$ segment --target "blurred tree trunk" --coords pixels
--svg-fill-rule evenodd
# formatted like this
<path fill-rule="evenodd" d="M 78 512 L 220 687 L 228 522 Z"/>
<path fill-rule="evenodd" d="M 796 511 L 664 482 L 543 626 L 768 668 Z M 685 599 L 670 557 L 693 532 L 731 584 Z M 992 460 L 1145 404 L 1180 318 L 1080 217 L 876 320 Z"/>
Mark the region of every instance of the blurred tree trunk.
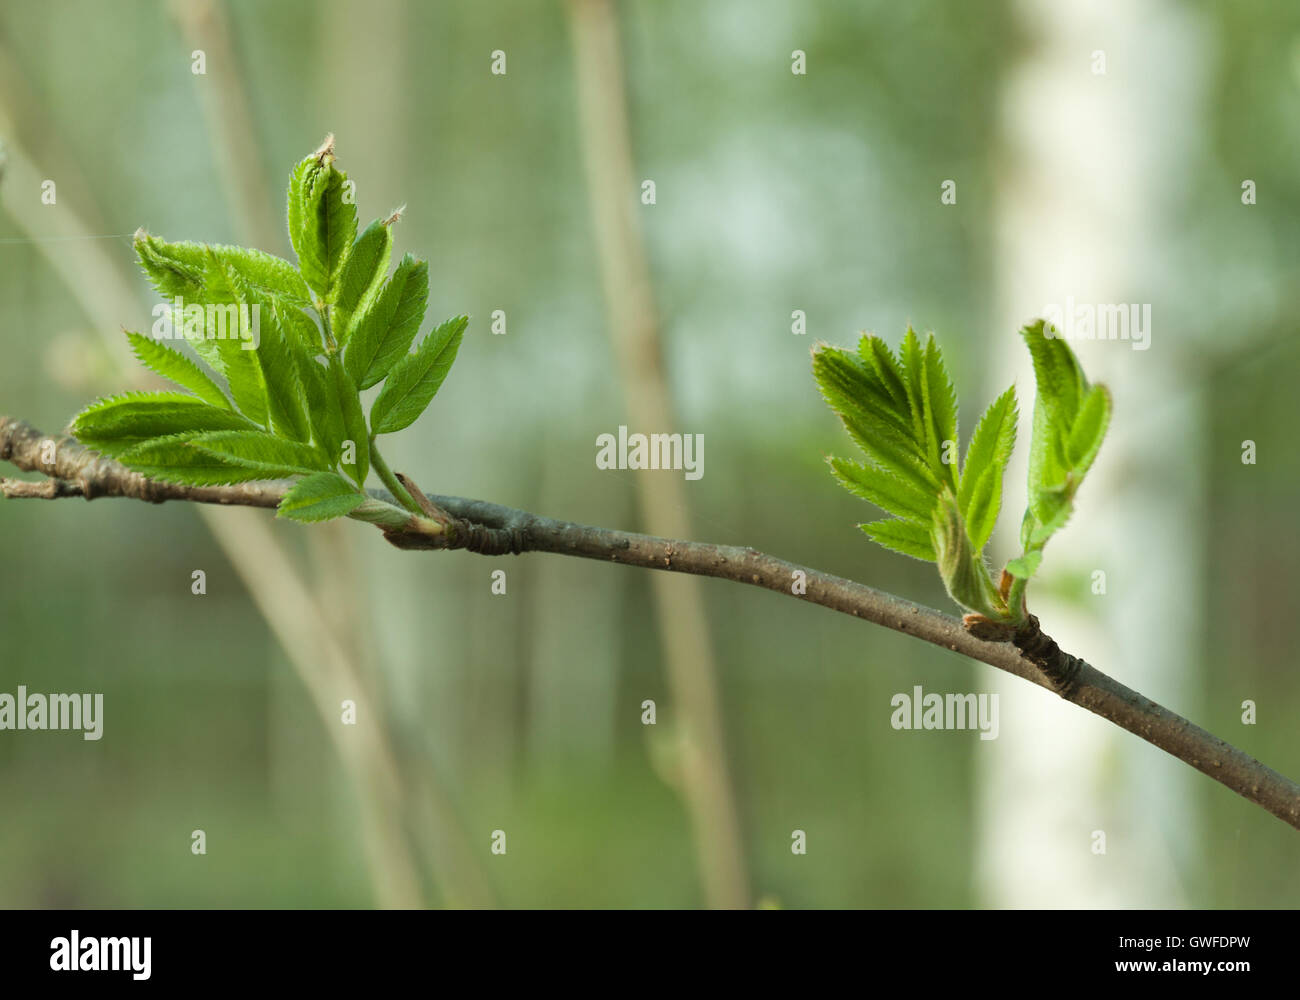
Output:
<path fill-rule="evenodd" d="M 1168 404 L 1179 339 L 1160 322 L 1160 188 L 1177 170 L 1193 108 L 1177 87 L 1196 57 L 1169 4 L 1134 6 L 1118 0 L 1032 0 L 1017 8 L 1032 46 L 1009 78 L 1005 96 L 997 261 L 1000 273 L 995 326 L 1005 345 L 990 366 L 996 372 L 1014 371 L 1021 402 L 1020 446 L 1008 480 L 1009 506 L 1018 513 L 1023 503 L 1034 382 L 1031 363 L 1017 330 L 1051 303 L 1152 303 L 1154 334 L 1146 352 L 1120 341 L 1071 341 L 1087 372 L 1114 392 L 1115 414 L 1101 456 L 1080 495 L 1073 525 L 1048 546 L 1042 575 L 1029 586 L 1030 607 L 1064 648 L 1100 664 L 1122 681 L 1195 717 L 1189 666 L 1198 662 L 1192 618 L 1200 604 L 1201 552 L 1197 543 L 1202 429 L 1195 397 Z M 1186 768 L 1132 738 L 1030 688 L 985 674 L 1003 696 L 1001 735 L 984 757 L 978 871 L 985 904 L 1006 907 L 1121 907 L 1189 904 L 1198 889 L 1181 881 L 1196 865 L 1200 841 L 1190 792 L 1197 778 Z M 1018 516 L 1006 518 L 1000 555 L 1018 552 Z"/>

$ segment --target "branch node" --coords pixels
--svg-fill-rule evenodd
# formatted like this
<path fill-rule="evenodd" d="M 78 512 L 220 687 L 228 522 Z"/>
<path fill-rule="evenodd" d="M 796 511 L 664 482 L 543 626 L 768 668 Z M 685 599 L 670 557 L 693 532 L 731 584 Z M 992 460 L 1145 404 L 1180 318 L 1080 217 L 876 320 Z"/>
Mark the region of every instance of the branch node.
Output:
<path fill-rule="evenodd" d="M 1021 651 L 1022 655 L 1040 669 L 1061 697 L 1068 699 L 1075 689 L 1083 662 L 1080 658 L 1064 652 L 1052 638 L 1041 630 L 1039 620 L 1032 613 L 1028 619 L 1028 623 L 1015 631 L 1010 641 Z"/>

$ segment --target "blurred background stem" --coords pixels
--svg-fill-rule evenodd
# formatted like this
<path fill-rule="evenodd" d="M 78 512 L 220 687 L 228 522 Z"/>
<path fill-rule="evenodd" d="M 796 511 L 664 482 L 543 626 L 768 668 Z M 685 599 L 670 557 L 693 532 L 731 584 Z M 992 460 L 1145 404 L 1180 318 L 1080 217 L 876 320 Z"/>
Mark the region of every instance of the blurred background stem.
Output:
<path fill-rule="evenodd" d="M 600 261 L 609 333 L 626 402 L 628 420 L 635 431 L 673 433 L 679 428 L 665 371 L 651 276 L 634 209 L 640 184 L 634 171 L 618 25 L 609 0 L 571 0 L 568 6 L 576 71 L 580 138 L 589 187 L 593 227 Z M 679 714 L 680 784 L 694 829 L 700 874 L 709 906 L 721 908 L 749 907 L 751 899 L 735 793 L 729 776 L 715 662 L 702 587 L 693 579 L 654 573 L 652 582 L 660 634 L 674 705 Z M 636 485 L 641 523 L 647 533 L 670 538 L 694 538 L 686 494 L 681 477 L 664 472 L 638 475 Z"/>

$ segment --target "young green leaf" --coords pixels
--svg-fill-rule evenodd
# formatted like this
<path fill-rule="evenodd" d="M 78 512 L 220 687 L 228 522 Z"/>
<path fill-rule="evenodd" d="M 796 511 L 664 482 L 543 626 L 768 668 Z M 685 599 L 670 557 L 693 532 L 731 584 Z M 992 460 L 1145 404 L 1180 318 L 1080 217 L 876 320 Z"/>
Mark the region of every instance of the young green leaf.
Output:
<path fill-rule="evenodd" d="M 1052 422 L 1045 407 L 1036 399 L 1033 415 L 1028 468 L 1028 509 L 1038 521 L 1045 523 L 1053 518 L 1066 490 L 1068 473 L 1063 454 L 1064 446 L 1058 429 Z"/>
<path fill-rule="evenodd" d="M 1049 325 L 1041 319 L 1021 330 L 1030 352 L 1033 363 L 1037 388 L 1036 405 L 1041 405 L 1056 429 L 1068 428 L 1073 422 L 1087 385 L 1081 368 L 1065 340 L 1057 335 L 1049 336 Z"/>
<path fill-rule="evenodd" d="M 205 402 L 217 407 L 230 409 L 231 405 L 223 392 L 197 364 L 185 355 L 168 347 L 155 339 L 128 330 L 126 334 L 138 359 L 147 367 L 181 387 L 188 389 Z"/>
<path fill-rule="evenodd" d="M 1103 385 L 1093 385 L 1085 395 L 1066 443 L 1066 458 L 1076 476 L 1081 477 L 1088 471 L 1099 450 L 1108 427 L 1111 411 L 1111 401 L 1109 392 Z"/>
<path fill-rule="evenodd" d="M 350 340 L 355 328 L 356 318 L 365 312 L 382 287 L 390 259 L 393 241 L 392 225 L 398 217 L 396 213 L 387 220 L 374 220 L 357 239 L 342 271 L 337 299 L 333 313 L 335 338 L 341 350 Z"/>
<path fill-rule="evenodd" d="M 254 424 L 228 408 L 214 406 L 190 395 L 168 392 L 133 392 L 97 400 L 81 412 L 72 422 L 71 433 L 85 446 L 111 457 L 120 457 L 133 448 L 152 439 L 165 436 L 214 430 L 254 429 Z"/>
<path fill-rule="evenodd" d="M 877 336 L 862 336 L 859 342 L 859 355 L 864 364 L 874 371 L 877 383 L 884 389 L 894 408 L 900 412 L 910 413 L 907 389 L 905 385 L 902 367 L 885 342 Z"/>
<path fill-rule="evenodd" d="M 913 423 L 906 403 L 900 404 L 891 397 L 874 370 L 845 350 L 819 345 L 813 353 L 813 371 L 824 398 L 845 423 L 851 435 L 871 437 L 883 430 L 906 448 L 917 468 L 922 471 L 928 470 L 919 433 Z"/>
<path fill-rule="evenodd" d="M 1028 476 L 1029 512 L 1033 522 L 1022 526 L 1022 536 L 1039 538 L 1038 546 L 1046 542 L 1042 529 L 1050 525 L 1062 526 L 1071 514 L 1074 496 L 1099 449 L 1110 418 L 1110 396 L 1103 386 L 1090 387 L 1072 351 L 1062 338 L 1046 336 L 1047 324 L 1042 319 L 1021 331 L 1032 355 L 1038 390 L 1034 412 Z"/>
<path fill-rule="evenodd" d="M 333 160 L 334 136 L 329 133 L 318 150 L 301 160 L 291 172 L 287 198 L 287 210 L 288 226 L 291 244 L 301 260 L 308 244 L 307 222 L 310 212 L 310 195 L 322 174 L 327 174 Z"/>
<path fill-rule="evenodd" d="M 965 524 L 968 537 L 974 550 L 981 551 L 987 543 L 995 526 L 1001 502 L 1002 470 L 995 466 L 988 466 L 976 480 L 970 492 L 966 508 L 961 511 L 961 517 Z"/>
<path fill-rule="evenodd" d="M 276 516 L 306 522 L 315 522 L 345 516 L 367 501 L 367 497 L 335 472 L 320 472 L 301 479 L 287 492 L 278 505 Z"/>
<path fill-rule="evenodd" d="M 1042 551 L 1031 551 L 1020 557 L 1010 560 L 1006 565 L 1006 571 L 1014 577 L 1027 580 L 1033 576 L 1042 560 Z"/>
<path fill-rule="evenodd" d="M 236 341 L 240 332 L 237 304 L 214 304 L 206 306 L 195 302 L 180 304 L 177 299 L 169 308 L 165 319 L 161 317 L 154 324 L 153 336 L 158 339 L 169 338 L 186 340 L 201 360 L 216 373 L 226 375 L 226 362 L 224 344 L 218 334 L 230 334 L 231 327 Z M 230 310 L 236 310 L 233 327 L 228 323 Z M 210 329 L 215 336 L 208 336 Z"/>
<path fill-rule="evenodd" d="M 332 467 L 320 450 L 309 445 L 284 439 L 263 431 L 238 430 L 234 431 L 216 431 L 195 435 L 186 442 L 189 446 L 226 463 L 256 470 L 261 474 L 259 478 L 280 478 L 327 470 Z"/>
<path fill-rule="evenodd" d="M 310 291 L 297 269 L 289 262 L 271 254 L 259 250 L 233 246 L 213 245 L 208 250 L 220 262 L 225 270 L 238 276 L 243 285 L 260 295 L 283 303 L 301 307 L 311 305 Z"/>
<path fill-rule="evenodd" d="M 357 218 L 355 205 L 349 194 L 346 175 L 334 166 L 332 135 L 316 154 L 306 160 L 294 171 L 290 186 L 290 233 L 303 277 L 322 303 L 333 303 L 338 293 L 342 272 L 356 236 Z"/>
<path fill-rule="evenodd" d="M 1023 613 L 1026 582 L 1038 568 L 1043 548 L 1051 537 L 1068 522 L 1073 512 L 1073 499 L 1098 452 L 1110 420 L 1111 400 L 1104 386 L 1090 386 L 1067 343 L 1042 319 L 1022 330 L 1034 364 L 1038 392 L 1035 404 L 1028 476 L 1029 503 L 1021 525 L 1022 556 L 1008 564 L 1007 571 L 1013 579 L 1007 601 L 1015 613 Z"/>
<path fill-rule="evenodd" d="M 359 389 L 366 389 L 376 384 L 387 376 L 395 363 L 407 354 L 425 315 L 428 293 L 428 264 L 407 253 L 400 261 L 389 280 L 356 319 L 354 333 L 346 354 L 347 370 Z"/>
<path fill-rule="evenodd" d="M 877 543 L 893 551 L 925 561 L 934 562 L 937 558 L 929 530 L 911 522 L 890 518 L 859 525 L 859 528 Z"/>
<path fill-rule="evenodd" d="M 326 367 L 304 354 L 300 354 L 298 359 L 300 375 L 303 383 L 314 443 L 328 456 L 332 465 L 338 463 L 342 456 L 342 443 L 345 437 L 344 421 L 338 393 L 335 387 L 332 372 Z"/>
<path fill-rule="evenodd" d="M 415 421 L 429 404 L 442 384 L 454 360 L 468 322 L 468 316 L 460 316 L 445 322 L 429 334 L 413 353 L 405 355 L 391 370 L 371 410 L 371 429 L 375 434 L 392 433 L 408 426 Z"/>
<path fill-rule="evenodd" d="M 973 547 L 956 506 L 956 498 L 946 493 L 935 511 L 931 537 L 941 578 L 950 596 L 961 606 L 995 620 L 1006 617 L 1007 608 L 993 584 L 986 567 Z"/>
<path fill-rule="evenodd" d="M 976 551 L 982 550 L 991 534 L 1000 509 L 1003 476 L 1014 447 L 1018 414 L 1014 387 L 1011 387 L 989 406 L 977 427 L 967 451 L 961 474 L 958 492 L 958 508 L 967 526 L 968 534 Z"/>
<path fill-rule="evenodd" d="M 266 473 L 258 469 L 233 463 L 192 446 L 193 434 L 188 432 L 148 440 L 118 456 L 121 463 L 150 479 L 192 485 L 225 485 L 267 478 Z"/>
<path fill-rule="evenodd" d="M 1027 552 L 1042 548 L 1053 535 L 1067 524 L 1073 513 L 1073 504 L 1068 497 L 1064 488 L 1045 495 L 1042 506 L 1047 519 L 1040 522 L 1031 510 L 1027 510 L 1022 524 L 1021 535 L 1022 546 Z"/>
<path fill-rule="evenodd" d="M 296 441 L 305 442 L 310 439 L 310 428 L 303 404 L 304 397 L 295 356 L 300 349 L 297 335 L 286 329 L 285 317 L 295 314 L 302 315 L 298 307 L 281 299 L 265 295 L 249 286 L 223 262 L 217 262 L 218 278 L 241 297 L 257 332 L 255 351 L 244 352 L 252 355 L 259 378 L 252 382 L 242 357 L 235 363 L 247 390 L 249 385 L 262 390 L 255 402 L 265 406 L 266 418 L 275 432 Z"/>
<path fill-rule="evenodd" d="M 310 292 L 298 271 L 287 261 L 259 250 L 225 245 L 211 245 L 188 241 L 169 243 L 140 229 L 135 233 L 134 243 L 140 265 L 158 292 L 166 299 L 183 298 L 186 303 L 221 304 L 240 301 L 231 293 L 225 277 L 215 283 L 211 281 L 213 260 L 220 261 L 223 272 L 235 273 L 245 285 L 263 295 L 301 306 L 310 304 Z"/>
<path fill-rule="evenodd" d="M 209 248 L 207 256 L 208 270 L 207 287 L 222 296 L 227 304 L 206 306 L 205 313 L 204 341 L 214 346 L 237 409 L 257 424 L 265 426 L 268 420 L 268 404 L 267 387 L 257 353 L 260 342 L 263 309 L 235 271 Z"/>
<path fill-rule="evenodd" d="M 966 507 L 976 478 L 989 466 L 1005 469 L 1014 448 L 1018 418 L 1018 409 L 1015 389 L 1013 385 L 994 401 L 985 412 L 976 428 L 965 456 L 958 495 L 962 508 Z"/>
<path fill-rule="evenodd" d="M 286 329 L 283 310 L 295 308 L 280 306 L 270 300 L 260 303 L 262 320 L 260 343 L 256 352 L 266 388 L 268 411 L 271 427 L 277 433 L 298 442 L 308 442 L 311 436 L 311 428 L 304 404 L 305 396 L 296 359 L 300 349 L 296 341 L 296 335 Z"/>
<path fill-rule="evenodd" d="M 345 438 L 343 444 L 343 469 L 359 486 L 363 486 L 369 471 L 369 440 L 366 421 L 361 405 L 358 390 L 336 353 L 330 356 L 330 370 L 334 390 L 337 395 Z M 348 462 L 349 453 L 354 460 Z M 353 447 L 348 448 L 349 441 Z"/>
<path fill-rule="evenodd" d="M 813 354 L 813 372 L 824 398 L 841 419 L 849 433 L 874 464 L 897 477 L 914 490 L 932 496 L 938 489 L 939 481 L 928 462 L 923 438 L 919 436 L 909 411 L 893 400 L 874 372 L 845 351 L 820 345 Z"/>
<path fill-rule="evenodd" d="M 139 264 L 153 286 L 162 298 L 169 300 L 179 297 L 189 302 L 202 303 L 207 302 L 205 282 L 206 262 L 203 245 L 195 243 L 168 243 L 149 234 L 142 228 L 136 231 L 133 240 Z"/>
<path fill-rule="evenodd" d="M 310 356 L 315 356 L 323 351 L 323 339 L 321 329 L 314 318 L 302 309 L 286 305 L 279 311 L 279 319 L 289 340 L 303 349 Z"/>
<path fill-rule="evenodd" d="M 929 441 L 934 429 L 926 423 L 924 409 L 924 357 L 919 341 L 910 325 L 899 347 L 898 355 L 908 402 L 909 415 L 913 428 L 913 432 L 917 440 L 924 443 L 922 451 L 929 458 Z"/>
<path fill-rule="evenodd" d="M 955 490 L 957 486 L 957 470 L 955 451 L 957 444 L 957 407 L 955 390 L 947 374 L 938 347 L 931 333 L 928 338 L 922 357 L 922 402 L 930 460 L 937 475 Z M 944 457 L 952 453 L 952 460 L 945 462 Z"/>
<path fill-rule="evenodd" d="M 870 502 L 901 519 L 913 522 L 928 530 L 935 501 L 932 496 L 913 487 L 903 480 L 879 468 L 832 457 L 830 463 L 836 479 L 850 492 Z"/>

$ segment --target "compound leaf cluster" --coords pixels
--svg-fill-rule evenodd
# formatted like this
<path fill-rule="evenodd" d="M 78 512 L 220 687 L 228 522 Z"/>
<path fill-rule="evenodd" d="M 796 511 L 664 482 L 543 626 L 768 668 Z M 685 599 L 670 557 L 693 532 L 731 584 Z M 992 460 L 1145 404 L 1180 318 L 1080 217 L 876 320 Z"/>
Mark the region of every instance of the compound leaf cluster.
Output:
<path fill-rule="evenodd" d="M 877 336 L 863 335 L 855 352 L 819 344 L 813 355 L 813 373 L 823 395 L 863 454 L 863 460 L 830 457 L 831 473 L 849 491 L 893 516 L 859 525 L 874 541 L 891 550 L 936 563 L 949 595 L 966 610 L 995 622 L 1024 622 L 1023 583 L 1037 569 L 1046 540 L 1068 520 L 1076 491 L 1097 454 L 1109 421 L 1111 402 L 1105 387 L 1089 385 L 1068 346 L 1039 321 L 1022 331 L 1033 357 L 1037 384 L 1029 474 L 1029 505 L 1022 523 L 1023 554 L 1009 563 L 996 585 L 982 556 L 1000 513 L 1004 474 L 1015 444 L 1018 410 L 1014 386 L 1007 389 L 985 411 L 958 466 L 957 398 L 933 334 L 923 343 L 909 328 L 896 354 Z"/>
<path fill-rule="evenodd" d="M 279 506 L 279 515 L 309 522 L 351 514 L 364 504 L 375 436 L 407 428 L 429 407 L 455 359 L 469 319 L 465 315 L 443 322 L 416 345 L 428 304 L 428 264 L 407 253 L 389 275 L 396 214 L 372 222 L 359 236 L 352 184 L 336 165 L 332 136 L 293 168 L 288 189 L 288 229 L 298 265 L 256 249 L 187 242 L 167 242 L 141 230 L 133 240 L 140 266 L 167 306 L 150 335 L 126 332 L 139 361 L 184 391 L 135 392 L 98 399 L 74 418 L 71 431 L 84 444 L 151 478 L 193 486 L 300 477 Z M 383 383 L 367 417 L 360 392 Z M 199 361 L 166 343 L 165 339 L 187 340 Z"/>

